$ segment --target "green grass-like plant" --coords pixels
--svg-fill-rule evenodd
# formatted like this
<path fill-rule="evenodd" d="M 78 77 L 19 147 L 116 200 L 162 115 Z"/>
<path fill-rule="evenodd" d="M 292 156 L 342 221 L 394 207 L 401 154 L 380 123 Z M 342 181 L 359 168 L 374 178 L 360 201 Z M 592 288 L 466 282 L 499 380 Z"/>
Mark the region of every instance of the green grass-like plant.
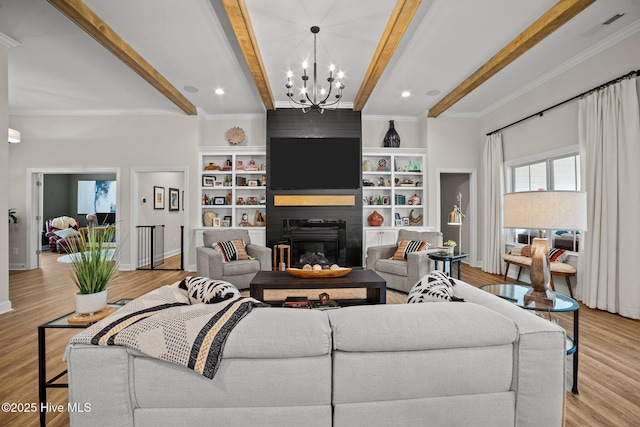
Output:
<path fill-rule="evenodd" d="M 73 268 L 72 277 L 81 294 L 97 293 L 106 290 L 108 286 L 118 275 L 118 268 L 119 246 L 112 247 L 112 242 L 115 242 L 115 226 L 111 225 L 106 228 L 98 227 L 88 227 L 85 240 L 81 238 L 69 238 L 69 245 L 72 251 L 71 256 Z"/>

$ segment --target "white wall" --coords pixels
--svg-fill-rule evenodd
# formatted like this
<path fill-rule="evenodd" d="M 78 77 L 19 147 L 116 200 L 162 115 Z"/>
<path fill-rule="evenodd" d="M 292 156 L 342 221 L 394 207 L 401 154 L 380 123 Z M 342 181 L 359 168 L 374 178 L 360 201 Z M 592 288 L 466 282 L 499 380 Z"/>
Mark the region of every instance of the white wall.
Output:
<path fill-rule="evenodd" d="M 137 220 L 134 225 L 141 226 L 164 225 L 164 256 L 170 256 L 180 253 L 180 227 L 184 225 L 183 197 L 184 185 L 184 174 L 180 172 L 143 172 L 138 174 L 138 211 Z M 164 187 L 165 201 L 164 210 L 154 209 L 154 186 Z M 170 188 L 178 189 L 179 197 L 179 211 L 169 211 L 169 192 Z M 143 198 L 147 201 L 143 202 Z"/>
<path fill-rule="evenodd" d="M 18 144 L 9 144 L 3 141 L 4 135 L 8 133 L 9 122 L 8 117 L 8 48 L 0 42 L 0 211 L 7 210 L 15 206 L 10 205 L 9 194 L 9 152 L 10 146 L 20 145 Z M 9 257 L 9 236 L 10 230 L 13 230 L 14 224 L 10 224 L 8 228 L 0 227 L 0 313 L 11 310 L 11 302 L 9 299 L 8 271 Z"/>

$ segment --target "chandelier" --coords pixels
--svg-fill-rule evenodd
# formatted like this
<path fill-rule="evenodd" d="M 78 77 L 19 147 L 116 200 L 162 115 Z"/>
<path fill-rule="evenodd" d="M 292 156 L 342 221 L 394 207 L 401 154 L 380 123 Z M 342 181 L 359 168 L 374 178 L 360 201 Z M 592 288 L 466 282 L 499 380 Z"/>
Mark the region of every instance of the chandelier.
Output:
<path fill-rule="evenodd" d="M 299 100 L 294 100 L 292 90 L 293 86 L 292 79 L 292 71 L 287 72 L 287 81 L 286 88 L 288 89 L 287 94 L 291 105 L 295 108 L 301 108 L 304 114 L 311 110 L 315 110 L 322 114 L 325 109 L 336 109 L 342 97 L 342 90 L 346 87 L 342 82 L 343 75 L 342 71 L 338 73 L 338 81 L 332 76 L 335 68 L 331 63 L 328 79 L 328 90 L 322 87 L 317 84 L 317 72 L 316 49 L 317 34 L 321 29 L 317 26 L 313 26 L 309 29 L 313 34 L 314 39 L 313 68 L 313 83 L 309 89 L 307 83 L 309 79 L 307 72 L 307 61 L 303 62 L 303 66 L 302 87 Z M 337 93 L 335 93 L 335 100 L 328 101 L 331 95 L 333 85 Z"/>

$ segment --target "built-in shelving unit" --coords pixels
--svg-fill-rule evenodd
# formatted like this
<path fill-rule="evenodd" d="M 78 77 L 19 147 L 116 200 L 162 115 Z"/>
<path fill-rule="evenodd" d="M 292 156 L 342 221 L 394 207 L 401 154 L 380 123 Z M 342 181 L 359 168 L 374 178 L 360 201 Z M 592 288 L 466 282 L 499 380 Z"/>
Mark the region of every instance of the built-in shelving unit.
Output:
<path fill-rule="evenodd" d="M 252 242 L 264 245 L 265 237 L 265 227 L 263 222 L 265 218 L 266 188 L 266 152 L 265 147 L 247 147 L 219 148 L 201 149 L 199 156 L 200 171 L 199 178 L 199 229 L 205 229 L 217 227 L 248 227 Z"/>
<path fill-rule="evenodd" d="M 431 227 L 425 227 L 427 220 L 427 210 L 425 204 L 427 199 L 426 188 L 426 151 L 418 149 L 384 148 L 363 148 L 362 180 L 363 204 L 364 244 L 363 253 L 366 257 L 366 248 L 370 246 L 376 246 L 396 243 L 399 228 L 415 227 L 423 231 L 431 230 Z M 381 226 L 370 226 L 367 218 L 375 211 L 385 218 Z"/>

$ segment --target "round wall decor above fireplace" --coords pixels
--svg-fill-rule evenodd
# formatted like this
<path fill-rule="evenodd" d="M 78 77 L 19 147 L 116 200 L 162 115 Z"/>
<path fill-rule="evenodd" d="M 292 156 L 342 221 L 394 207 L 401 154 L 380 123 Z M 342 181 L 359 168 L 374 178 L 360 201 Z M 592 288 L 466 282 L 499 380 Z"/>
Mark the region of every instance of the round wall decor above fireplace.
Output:
<path fill-rule="evenodd" d="M 232 144 L 237 144 L 241 143 L 244 139 L 245 137 L 245 133 L 243 129 L 239 127 L 231 127 L 227 132 L 227 137 L 228 141 Z"/>

